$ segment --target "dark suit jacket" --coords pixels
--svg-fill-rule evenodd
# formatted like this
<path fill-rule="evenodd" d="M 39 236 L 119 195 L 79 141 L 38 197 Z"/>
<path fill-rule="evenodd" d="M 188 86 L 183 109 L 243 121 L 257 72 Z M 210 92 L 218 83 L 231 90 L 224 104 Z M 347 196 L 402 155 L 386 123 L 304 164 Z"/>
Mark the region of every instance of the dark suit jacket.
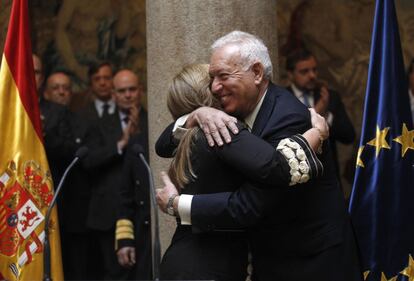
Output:
<path fill-rule="evenodd" d="M 144 150 L 144 156 L 148 160 L 148 135 L 140 133 L 130 139 L 125 156 L 123 167 L 123 172 L 122 182 L 119 188 L 121 203 L 118 212 L 118 219 L 127 219 L 134 223 L 134 234 L 135 240 L 127 239 L 118 240 L 118 249 L 127 246 L 135 247 L 136 251 L 136 257 L 137 263 L 133 269 L 134 275 L 134 280 L 148 280 L 152 279 L 151 232 L 151 215 L 150 206 L 151 208 L 150 195 L 149 176 L 146 168 L 139 157 L 133 150 L 134 143 L 142 146 Z"/>
<path fill-rule="evenodd" d="M 240 133 L 232 136 L 232 143 L 221 147 L 209 147 L 203 133 L 199 131 L 193 139 L 194 143 L 191 150 L 191 164 L 196 178 L 192 180 L 182 189 L 182 193 L 189 194 L 205 194 L 217 192 L 234 191 L 244 182 L 251 178 L 268 185 L 274 181 L 279 185 L 287 188 L 290 180 L 290 169 L 285 157 L 272 146 L 250 133 L 239 125 Z M 247 243 L 244 231 L 237 233 L 230 233 L 224 232 L 191 234 L 191 226 L 184 226 L 178 225 L 170 246 L 165 253 L 161 267 L 161 277 L 166 280 L 186 280 L 190 279 L 205 280 L 245 280 L 247 273 Z"/>
<path fill-rule="evenodd" d="M 42 119 L 45 148 L 55 188 L 56 188 L 62 176 L 65 169 L 73 158 L 76 150 L 76 146 L 72 136 L 72 133 L 70 125 L 70 113 L 64 106 L 46 100 L 41 97 L 39 105 Z"/>
<path fill-rule="evenodd" d="M 87 221 L 87 225 L 92 229 L 104 231 L 114 227 L 117 217 L 117 211 L 120 205 L 120 197 L 118 191 L 122 177 L 122 168 L 123 154 L 118 153 L 117 143 L 122 135 L 122 131 L 121 122 L 117 110 L 115 113 L 104 118 L 98 120 L 95 124 L 88 143 L 90 149 L 88 155 L 83 162 L 86 169 L 91 173 L 92 185 L 92 195 L 89 207 L 89 211 Z"/>
<path fill-rule="evenodd" d="M 305 184 L 294 186 L 288 189 L 265 189 L 246 183 L 233 193 L 221 193 L 201 195 L 195 195 L 192 202 L 192 228 L 195 233 L 233 228 L 249 227 L 249 237 L 253 258 L 254 280 L 345 280 L 361 280 L 356 255 L 355 245 L 347 216 L 343 199 L 335 174 L 329 149 L 326 144 L 320 159 L 324 164 L 325 169 L 323 177 Z M 270 84 L 265 98 L 251 132 L 275 146 L 281 139 L 297 133 L 302 133 L 311 127 L 308 110 L 292 95 L 284 89 Z"/>
<path fill-rule="evenodd" d="M 121 200 L 119 191 L 123 176 L 122 172 L 124 153 L 120 154 L 117 148 L 117 143 L 123 134 L 118 111 L 116 109 L 115 113 L 103 118 L 97 120 L 90 138 L 88 142 L 90 149 L 89 156 L 84 160 L 84 165 L 92 174 L 93 181 L 92 186 L 92 196 L 89 208 L 87 223 L 90 228 L 100 230 L 108 230 L 115 225 L 118 215 Z M 140 115 L 140 122 L 146 122 L 147 119 L 145 110 L 141 110 Z M 144 131 L 147 127 L 140 124 Z M 144 147 L 149 145 L 144 143 Z M 147 142 L 146 138 L 142 141 Z"/>
<path fill-rule="evenodd" d="M 342 102 L 339 94 L 333 90 L 329 89 L 329 102 L 327 110 L 333 114 L 334 118 L 331 126 L 330 127 L 330 132 L 329 138 L 330 146 L 332 150 L 333 156 L 335 163 L 338 176 L 340 179 L 340 174 L 338 158 L 338 154 L 336 146 L 336 141 L 340 142 L 344 144 L 350 144 L 354 141 L 355 137 L 355 130 Z M 314 94 L 314 100 L 316 104 L 320 98 L 320 92 L 317 90 Z M 293 93 L 292 87 L 287 87 L 288 90 Z"/>
<path fill-rule="evenodd" d="M 66 232 L 77 233 L 83 233 L 88 231 L 86 227 L 86 221 L 91 194 L 91 181 L 87 171 L 81 164 L 82 159 L 68 174 L 60 195 L 59 208 L 60 225 L 62 230 Z M 75 144 L 76 150 L 83 146 L 87 146 L 87 142 L 91 129 L 92 124 L 88 122 L 80 115 L 76 113 L 71 113 L 70 116 L 69 121 L 71 128 L 73 141 Z"/>
<path fill-rule="evenodd" d="M 80 115 L 82 119 L 91 124 L 94 124 L 100 118 L 96 109 L 94 102 L 92 101 L 85 106 L 76 111 L 74 111 Z"/>

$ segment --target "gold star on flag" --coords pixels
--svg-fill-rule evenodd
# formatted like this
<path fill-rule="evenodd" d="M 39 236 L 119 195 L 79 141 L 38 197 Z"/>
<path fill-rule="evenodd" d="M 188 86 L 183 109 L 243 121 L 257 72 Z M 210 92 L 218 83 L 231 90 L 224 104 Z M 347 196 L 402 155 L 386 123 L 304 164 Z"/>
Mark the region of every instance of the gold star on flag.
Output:
<path fill-rule="evenodd" d="M 414 261 L 411 255 L 409 255 L 409 258 L 408 265 L 404 270 L 400 272 L 401 274 L 407 276 L 408 278 L 409 276 L 408 281 L 413 281 L 414 279 Z"/>
<path fill-rule="evenodd" d="M 388 280 L 383 272 L 381 274 L 381 280 L 379 281 L 388 281 Z"/>
<path fill-rule="evenodd" d="M 371 271 L 366 271 L 363 273 L 363 277 L 365 281 L 366 280 L 370 272 Z"/>
<path fill-rule="evenodd" d="M 360 158 L 365 146 L 360 146 L 357 153 L 357 161 L 356 165 L 357 167 L 359 166 L 364 168 L 365 167 L 363 162 L 361 158 Z M 370 272 L 368 271 L 367 271 L 368 273 Z"/>
<path fill-rule="evenodd" d="M 390 128 L 391 127 L 387 127 L 382 130 L 380 130 L 378 125 L 377 124 L 376 133 L 376 137 L 367 143 L 368 145 L 375 146 L 376 150 L 376 157 L 378 157 L 378 155 L 381 149 L 383 148 L 390 149 L 390 147 L 385 139 L 387 135 Z"/>
<path fill-rule="evenodd" d="M 398 275 L 397 273 L 397 275 L 388 280 L 389 281 L 397 281 Z"/>
<path fill-rule="evenodd" d="M 405 123 L 403 123 L 402 131 L 402 135 L 401 135 L 394 139 L 394 141 L 400 143 L 402 146 L 401 152 L 403 158 L 408 149 L 414 149 L 414 130 L 409 131 Z"/>

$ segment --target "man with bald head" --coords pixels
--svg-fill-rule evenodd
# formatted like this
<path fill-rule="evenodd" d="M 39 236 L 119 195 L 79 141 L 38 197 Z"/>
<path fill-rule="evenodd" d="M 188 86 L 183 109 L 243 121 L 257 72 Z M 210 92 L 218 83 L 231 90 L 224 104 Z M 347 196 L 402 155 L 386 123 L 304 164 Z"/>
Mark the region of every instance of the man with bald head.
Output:
<path fill-rule="evenodd" d="M 89 207 L 87 222 L 88 227 L 94 231 L 94 236 L 99 246 L 99 254 L 103 260 L 102 270 L 104 280 L 126 280 L 133 272 L 130 268 L 135 264 L 119 264 L 114 250 L 115 236 L 115 226 L 118 218 L 122 200 L 121 183 L 123 179 L 122 168 L 128 143 L 133 141 L 140 136 L 147 132 L 146 113 L 140 105 L 141 89 L 138 78 L 132 71 L 123 69 L 117 72 L 113 78 L 113 87 L 111 100 L 116 104 L 113 113 L 103 116 L 97 120 L 89 145 L 90 151 L 89 155 L 85 160 L 85 165 L 93 176 L 91 201 Z M 135 200 L 131 196 L 128 200 Z M 129 250 L 128 255 L 132 257 Z M 147 143 L 142 144 L 147 147 Z"/>
<path fill-rule="evenodd" d="M 149 190 L 148 177 L 144 166 L 132 150 L 133 144 L 138 144 L 143 147 L 145 156 L 148 160 L 148 148 L 147 115 L 146 111 L 141 107 L 142 89 L 136 74 L 129 70 L 125 69 L 117 72 L 113 79 L 114 89 L 114 99 L 117 105 L 121 120 L 128 120 L 124 139 L 128 141 L 124 163 L 123 179 L 120 189 L 121 204 L 118 215 L 116 234 L 116 246 L 118 261 L 120 265 L 127 268 L 131 268 L 131 272 L 133 279 L 140 280 L 151 280 L 151 243 Z"/>
<path fill-rule="evenodd" d="M 114 90 L 113 97 L 117 106 L 121 119 L 128 128 L 124 135 L 126 140 L 128 141 L 128 137 L 132 134 L 140 132 L 147 134 L 147 116 L 146 112 L 141 105 L 141 101 L 143 89 L 139 82 L 138 76 L 133 71 L 126 69 L 124 69 L 117 72 L 113 80 Z"/>

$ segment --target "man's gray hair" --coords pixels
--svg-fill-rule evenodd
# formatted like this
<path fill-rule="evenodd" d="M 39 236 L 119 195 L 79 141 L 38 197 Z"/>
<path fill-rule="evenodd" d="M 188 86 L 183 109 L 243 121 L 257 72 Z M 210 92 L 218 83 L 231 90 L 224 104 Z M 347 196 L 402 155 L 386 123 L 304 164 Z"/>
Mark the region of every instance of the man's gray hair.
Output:
<path fill-rule="evenodd" d="M 242 63 L 242 67 L 246 69 L 250 67 L 255 63 L 258 62 L 262 64 L 264 68 L 264 77 L 271 81 L 273 73 L 272 74 L 273 69 L 268 50 L 261 39 L 251 34 L 245 32 L 239 31 L 233 31 L 229 33 L 218 39 L 212 44 L 211 49 L 212 52 L 227 45 L 237 45 L 239 48 Z"/>

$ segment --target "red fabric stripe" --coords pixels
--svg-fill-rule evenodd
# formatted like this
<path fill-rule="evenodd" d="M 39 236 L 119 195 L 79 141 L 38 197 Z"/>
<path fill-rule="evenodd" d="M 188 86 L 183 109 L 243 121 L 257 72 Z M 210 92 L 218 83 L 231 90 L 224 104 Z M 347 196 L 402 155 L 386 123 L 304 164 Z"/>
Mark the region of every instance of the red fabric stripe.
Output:
<path fill-rule="evenodd" d="M 32 50 L 30 36 L 30 27 L 28 11 L 28 4 L 27 0 L 14 0 L 12 7 L 7 35 L 4 50 L 4 54 L 9 66 L 20 94 L 20 98 L 37 134 L 42 142 L 43 141 L 40 117 L 39 111 L 38 98 L 36 92 L 32 54 Z"/>

